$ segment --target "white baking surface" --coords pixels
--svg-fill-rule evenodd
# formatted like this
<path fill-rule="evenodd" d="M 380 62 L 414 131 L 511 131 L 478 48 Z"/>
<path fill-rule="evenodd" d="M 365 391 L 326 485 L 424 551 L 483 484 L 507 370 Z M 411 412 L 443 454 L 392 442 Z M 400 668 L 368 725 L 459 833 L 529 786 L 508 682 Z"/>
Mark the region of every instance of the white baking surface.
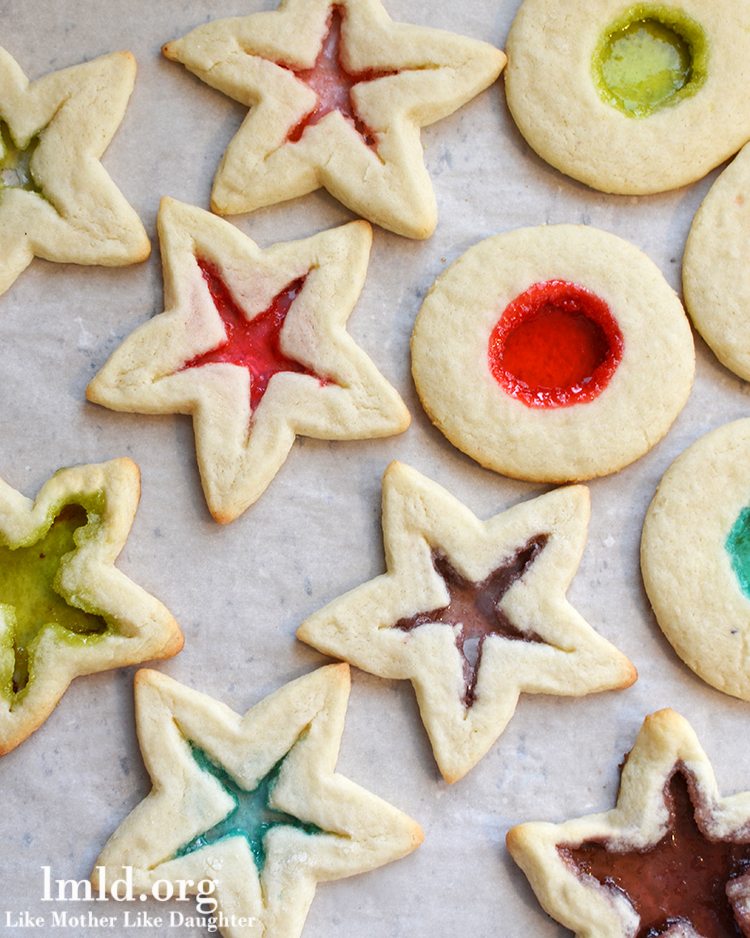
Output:
<path fill-rule="evenodd" d="M 388 440 L 345 443 L 299 440 L 281 472 L 255 507 L 227 528 L 209 518 L 196 471 L 190 418 L 117 414 L 85 402 L 84 387 L 122 338 L 162 308 L 161 273 L 154 227 L 159 196 L 167 194 L 206 208 L 214 169 L 246 110 L 159 56 L 160 45 L 209 19 L 274 7 L 273 0 L 161 0 L 55 0 L 0 0 L 0 40 L 32 78 L 117 49 L 132 49 L 140 69 L 127 115 L 103 164 L 141 215 L 155 244 L 147 264 L 110 270 L 34 262 L 0 301 L 0 476 L 30 496 L 57 467 L 129 454 L 142 468 L 144 497 L 119 566 L 168 605 L 185 631 L 185 649 L 161 670 L 241 711 L 284 683 L 322 663 L 322 657 L 293 638 L 299 621 L 328 601 L 383 570 L 379 507 L 381 474 L 394 457 L 431 476 L 484 518 L 542 489 L 487 472 L 456 451 L 430 424 L 419 406 L 409 374 L 408 339 L 422 296 L 445 266 L 484 236 L 526 225 L 565 222 L 593 224 L 629 239 L 649 253 L 676 289 L 689 222 L 714 176 L 686 189 L 657 197 L 627 198 L 597 194 L 540 162 L 516 132 L 498 84 L 454 115 L 422 133 L 439 204 L 440 226 L 429 242 L 411 242 L 377 229 L 367 285 L 349 324 L 352 333 L 401 392 L 414 418 L 408 433 Z M 426 843 L 409 858 L 358 878 L 319 886 L 304 938 L 439 938 L 461 934 L 484 938 L 568 935 L 544 914 L 504 848 L 504 832 L 522 819 L 559 819 L 609 808 L 615 799 L 619 764 L 647 712 L 672 705 L 690 720 L 712 759 L 724 793 L 750 788 L 746 705 L 709 688 L 683 666 L 657 628 L 643 591 L 637 562 L 641 522 L 658 480 L 675 456 L 705 431 L 748 414 L 748 386 L 725 371 L 700 341 L 694 394 L 665 441 L 640 461 L 616 476 L 591 483 L 593 511 L 588 548 L 569 596 L 592 625 L 633 659 L 641 677 L 631 689 L 578 699 L 524 696 L 507 730 L 485 759 L 462 781 L 449 788 L 437 775 L 409 683 L 384 681 L 356 671 L 338 769 L 414 816 L 425 828 Z M 43 728 L 0 762 L 0 935 L 65 935 L 52 921 L 52 910 L 80 913 L 90 906 L 42 902 L 42 866 L 50 866 L 52 878 L 84 879 L 108 836 L 150 789 L 133 730 L 132 668 L 76 680 Z M 386 0 L 393 18 L 446 28 L 503 45 L 517 1 Z M 302 237 L 352 218 L 348 211 L 322 192 L 233 220 L 261 245 Z M 116 929 L 67 929 L 69 935 L 199 936 L 200 928 L 124 927 L 122 903 L 91 903 L 92 912 L 120 916 Z M 5 911 L 46 917 L 34 930 L 6 924 Z M 162 916 L 186 904 L 132 903 L 130 911 Z"/>

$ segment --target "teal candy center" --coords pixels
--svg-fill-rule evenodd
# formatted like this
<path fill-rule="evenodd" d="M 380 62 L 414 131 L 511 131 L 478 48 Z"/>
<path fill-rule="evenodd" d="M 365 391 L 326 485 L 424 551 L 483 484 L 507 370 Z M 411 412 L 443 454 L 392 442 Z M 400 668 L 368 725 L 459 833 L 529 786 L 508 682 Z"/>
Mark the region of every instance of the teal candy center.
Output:
<path fill-rule="evenodd" d="M 198 765 L 215 779 L 234 802 L 234 806 L 225 817 L 211 828 L 196 836 L 177 851 L 174 857 L 181 857 L 231 837 L 242 837 L 247 841 L 257 868 L 259 872 L 263 870 L 266 858 L 264 839 L 270 829 L 280 826 L 291 827 L 310 835 L 327 833 L 315 825 L 304 821 L 271 807 L 270 803 L 285 757 L 279 761 L 252 791 L 245 790 L 220 766 L 213 761 L 203 750 L 190 743 L 191 752 Z"/>
<path fill-rule="evenodd" d="M 741 511 L 727 538 L 725 546 L 731 560 L 732 567 L 741 589 L 745 596 L 750 598 L 750 506 Z"/>

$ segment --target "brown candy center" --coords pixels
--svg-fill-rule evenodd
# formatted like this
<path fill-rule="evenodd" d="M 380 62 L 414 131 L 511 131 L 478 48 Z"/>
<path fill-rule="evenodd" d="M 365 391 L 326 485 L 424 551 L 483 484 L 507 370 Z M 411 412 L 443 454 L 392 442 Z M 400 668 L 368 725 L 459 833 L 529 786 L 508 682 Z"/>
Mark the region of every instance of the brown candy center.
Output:
<path fill-rule="evenodd" d="M 665 933 L 672 925 L 689 923 L 702 938 L 732 938 L 750 935 L 750 916 L 742 910 L 740 897 L 736 895 L 739 877 L 750 872 L 750 828 L 738 832 L 736 841 L 716 840 L 706 834 L 702 817 L 706 809 L 700 800 L 693 779 L 684 768 L 678 767 L 665 786 L 664 797 L 669 813 L 668 831 L 657 844 L 644 850 L 619 850 L 613 842 L 586 842 L 579 846 L 563 845 L 558 848 L 563 858 L 583 875 L 595 877 L 605 888 L 623 893 L 641 918 L 637 938 L 654 938 Z"/>
<path fill-rule="evenodd" d="M 443 580 L 449 594 L 448 605 L 399 620 L 394 627 L 408 632 L 427 624 L 438 623 L 458 627 L 455 638 L 456 646 L 462 658 L 465 684 L 464 703 L 467 708 L 472 706 L 476 695 L 476 685 L 483 645 L 487 637 L 494 635 L 513 640 L 539 643 L 544 641 L 537 633 L 520 631 L 498 607 L 500 600 L 507 591 L 531 566 L 548 541 L 548 535 L 540 534 L 529 541 L 481 582 L 472 582 L 461 575 L 443 554 L 433 551 L 432 559 L 436 570 Z"/>

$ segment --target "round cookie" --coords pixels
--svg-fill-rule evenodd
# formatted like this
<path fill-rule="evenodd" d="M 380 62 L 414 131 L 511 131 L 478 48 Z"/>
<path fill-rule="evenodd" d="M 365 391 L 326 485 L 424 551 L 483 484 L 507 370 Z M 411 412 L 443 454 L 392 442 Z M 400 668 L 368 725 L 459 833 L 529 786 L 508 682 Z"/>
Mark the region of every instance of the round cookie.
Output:
<path fill-rule="evenodd" d="M 747 650 L 750 637 L 750 481 L 746 473 L 750 452 L 750 418 L 723 426 L 698 440 L 674 462 L 662 479 L 645 519 L 641 547 L 641 566 L 646 589 L 660 627 L 680 657 L 703 680 L 725 693 L 750 701 L 750 657 Z"/>
<path fill-rule="evenodd" d="M 698 179 L 738 150 L 750 137 L 750 7 L 739 0 L 694 0 L 630 4 L 625 0 L 569 0 L 562 14 L 558 0 L 524 0 L 511 28 L 507 43 L 506 89 L 508 105 L 524 138 L 541 157 L 568 175 L 602 191 L 625 194 L 647 194 L 676 188 Z"/>
<path fill-rule="evenodd" d="M 747 263 L 747 245 L 750 240 L 750 146 L 746 146 L 713 185 L 695 217 L 687 243 L 683 264 L 683 286 L 686 306 L 696 328 L 721 362 L 744 380 L 750 380 L 750 269 Z"/>
<path fill-rule="evenodd" d="M 632 245 L 611 234 L 585 226 L 561 225 L 521 229 L 489 238 L 471 248 L 437 279 L 422 305 L 412 336 L 412 372 L 423 406 L 433 422 L 455 446 L 486 467 L 511 477 L 544 482 L 577 481 L 614 472 L 639 458 L 663 437 L 689 396 L 694 370 L 693 338 L 681 304 L 652 261 Z"/>

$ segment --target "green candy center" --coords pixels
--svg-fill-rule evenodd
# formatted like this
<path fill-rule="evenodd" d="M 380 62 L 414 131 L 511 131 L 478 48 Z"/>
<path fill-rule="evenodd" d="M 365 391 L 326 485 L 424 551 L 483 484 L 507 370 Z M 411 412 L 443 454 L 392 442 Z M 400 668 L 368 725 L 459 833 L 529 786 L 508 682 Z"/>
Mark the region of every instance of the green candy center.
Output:
<path fill-rule="evenodd" d="M 727 538 L 725 546 L 730 558 L 732 567 L 741 589 L 745 596 L 750 598 L 750 507 L 742 509 Z"/>
<path fill-rule="evenodd" d="M 210 774 L 230 797 L 235 805 L 225 817 L 211 828 L 196 836 L 177 851 L 174 857 L 181 857 L 231 837 L 242 837 L 247 841 L 258 871 L 262 871 L 266 858 L 264 839 L 268 831 L 275 827 L 285 826 L 300 830 L 308 834 L 327 833 L 318 827 L 271 807 L 270 803 L 273 790 L 278 779 L 284 759 L 280 760 L 252 791 L 246 791 L 220 766 L 216 763 L 202 750 L 190 742 L 192 755 L 202 770 Z"/>
<path fill-rule="evenodd" d="M 99 638 L 108 630 L 106 620 L 94 611 L 82 609 L 79 603 L 61 593 L 59 586 L 59 570 L 64 558 L 98 527 L 98 517 L 93 504 L 89 510 L 77 504 L 64 506 L 33 542 L 16 548 L 0 545 L 0 610 L 5 621 L 5 630 L 0 632 L 0 693 L 12 698 L 27 687 L 33 676 L 33 658 L 38 637 L 46 629 L 53 629 L 58 639 L 82 645 Z"/>
<path fill-rule="evenodd" d="M 630 117 L 643 118 L 694 94 L 705 81 L 707 74 L 707 43 L 702 28 L 683 13 L 671 8 L 642 4 L 632 8 L 608 28 L 599 44 L 594 57 L 594 78 L 601 97 Z"/>
<path fill-rule="evenodd" d="M 39 143 L 39 135 L 33 136 L 25 149 L 17 146 L 6 123 L 0 119 L 0 193 L 3 189 L 16 188 L 41 194 L 41 188 L 34 179 L 30 165 L 32 157 Z"/>

